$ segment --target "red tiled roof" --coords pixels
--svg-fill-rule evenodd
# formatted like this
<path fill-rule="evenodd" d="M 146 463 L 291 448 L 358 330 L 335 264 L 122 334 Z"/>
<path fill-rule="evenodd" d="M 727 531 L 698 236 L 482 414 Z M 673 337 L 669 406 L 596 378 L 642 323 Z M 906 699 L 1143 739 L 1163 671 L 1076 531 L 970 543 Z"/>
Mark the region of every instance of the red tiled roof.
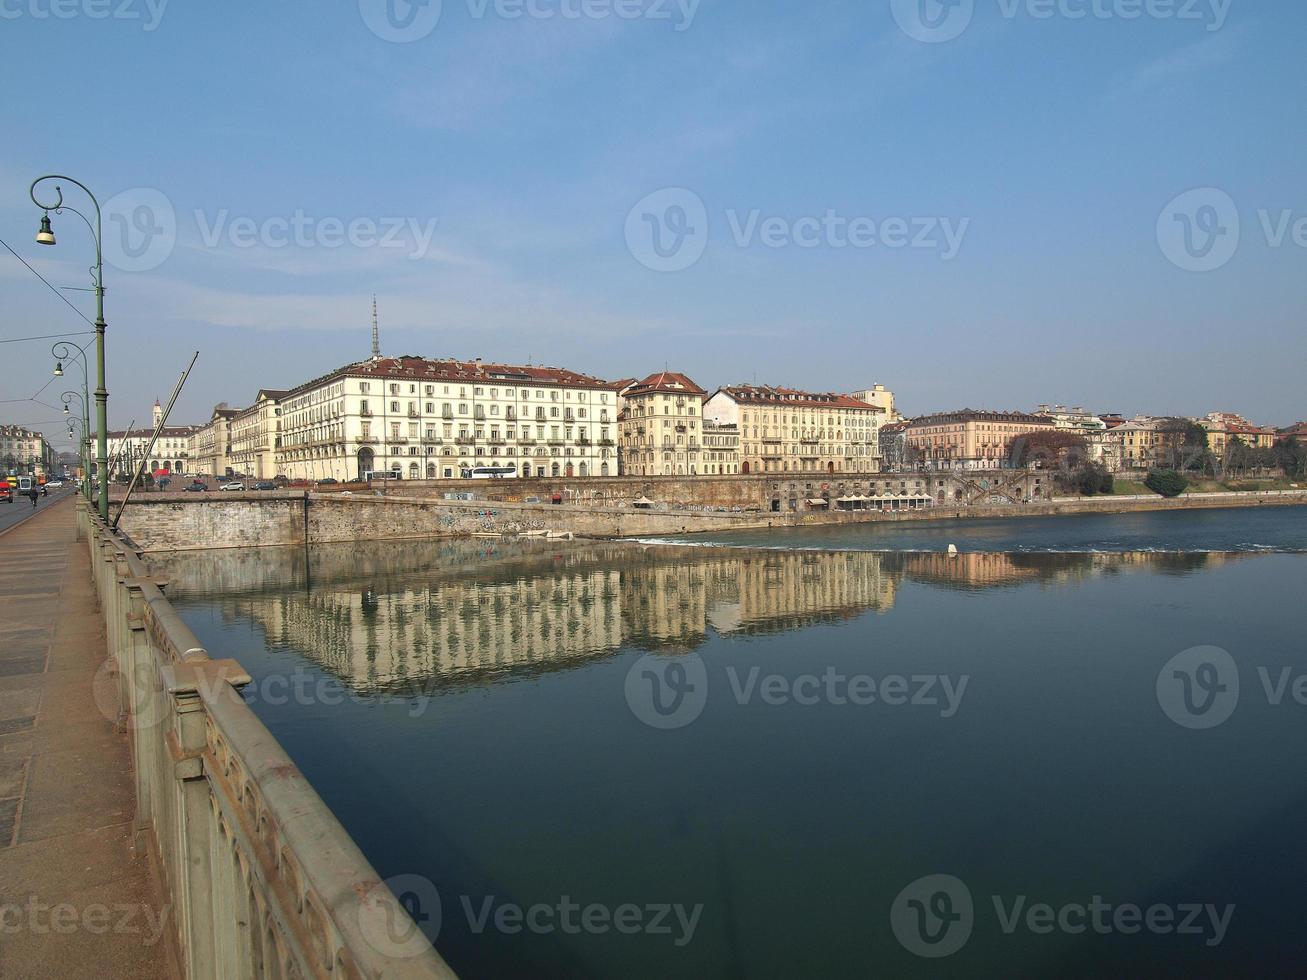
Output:
<path fill-rule="evenodd" d="M 414 356 L 404 356 L 359 362 L 339 368 L 329 374 L 299 386 L 286 394 L 291 395 L 320 385 L 339 377 L 356 377 L 386 380 L 445 381 L 460 383 L 500 383 L 547 387 L 610 388 L 609 382 L 566 369 L 554 367 L 509 365 L 451 359 L 437 360 Z"/>
<path fill-rule="evenodd" d="M 725 393 L 740 404 L 754 404 L 797 407 L 854 409 L 877 411 L 884 410 L 847 395 L 828 393 L 817 393 L 772 386 L 737 385 L 720 388 L 717 393 Z"/>
<path fill-rule="evenodd" d="M 705 395 L 706 391 L 700 387 L 687 376 L 676 372 L 664 371 L 652 375 L 639 382 L 628 392 L 628 396 L 655 393 Z"/>

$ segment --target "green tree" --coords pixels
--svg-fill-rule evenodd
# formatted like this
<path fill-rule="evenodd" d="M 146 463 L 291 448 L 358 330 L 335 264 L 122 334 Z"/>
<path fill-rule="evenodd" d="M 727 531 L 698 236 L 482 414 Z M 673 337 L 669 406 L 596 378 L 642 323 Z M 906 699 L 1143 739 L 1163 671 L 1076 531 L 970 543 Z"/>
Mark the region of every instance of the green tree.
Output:
<path fill-rule="evenodd" d="M 1171 498 L 1177 497 L 1188 488 L 1189 480 L 1181 473 L 1174 470 L 1155 470 L 1150 472 L 1145 481 L 1145 485 L 1154 492 L 1164 497 Z"/>
<path fill-rule="evenodd" d="M 1289 478 L 1298 478 L 1307 476 L 1307 445 L 1295 438 L 1285 438 L 1278 441 L 1273 450 L 1276 463 Z"/>

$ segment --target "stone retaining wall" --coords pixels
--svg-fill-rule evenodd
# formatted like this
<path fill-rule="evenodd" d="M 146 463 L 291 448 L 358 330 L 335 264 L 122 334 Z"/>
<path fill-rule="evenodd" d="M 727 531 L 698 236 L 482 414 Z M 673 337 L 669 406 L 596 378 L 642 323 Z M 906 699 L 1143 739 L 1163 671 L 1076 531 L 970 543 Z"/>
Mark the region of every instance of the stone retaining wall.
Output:
<path fill-rule="evenodd" d="M 133 501 L 123 517 L 123 529 L 147 551 L 158 552 L 371 540 L 385 540 L 477 535 L 565 533 L 594 538 L 657 537 L 752 528 L 785 527 L 878 521 L 982 519 L 1081 514 L 1307 504 L 1307 490 L 1263 493 L 1191 495 L 1175 499 L 1109 497 L 993 505 L 939 506 L 881 514 L 873 512 L 726 513 L 702 510 L 653 510 L 568 504 L 560 506 L 486 502 L 469 502 L 337 494 L 274 493 L 150 495 Z"/>

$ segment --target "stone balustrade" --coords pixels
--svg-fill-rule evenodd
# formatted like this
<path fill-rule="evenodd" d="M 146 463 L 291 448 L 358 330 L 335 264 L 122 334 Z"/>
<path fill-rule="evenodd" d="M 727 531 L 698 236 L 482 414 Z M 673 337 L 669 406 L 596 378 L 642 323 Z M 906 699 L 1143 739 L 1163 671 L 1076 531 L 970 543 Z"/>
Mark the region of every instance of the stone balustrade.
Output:
<path fill-rule="evenodd" d="M 251 679 L 234 660 L 212 660 L 166 599 L 163 584 L 128 538 L 112 531 L 80 501 L 79 530 L 90 547 L 95 585 L 105 622 L 110 666 L 117 680 L 118 722 L 130 739 L 135 769 L 137 847 L 153 856 L 171 906 L 172 937 L 186 978 L 405 978 L 429 980 L 455 977 L 334 816 L 238 692 Z"/>

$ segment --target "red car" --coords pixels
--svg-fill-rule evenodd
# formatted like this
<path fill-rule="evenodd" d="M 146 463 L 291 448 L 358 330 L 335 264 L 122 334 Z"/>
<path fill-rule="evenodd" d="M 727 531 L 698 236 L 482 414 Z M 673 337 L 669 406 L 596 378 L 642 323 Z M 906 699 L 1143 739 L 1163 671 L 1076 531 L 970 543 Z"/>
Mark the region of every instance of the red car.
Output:
<path fill-rule="evenodd" d="M 14 501 L 14 490 L 12 485 L 6 480 L 0 479 L 0 500 L 12 504 Z"/>

